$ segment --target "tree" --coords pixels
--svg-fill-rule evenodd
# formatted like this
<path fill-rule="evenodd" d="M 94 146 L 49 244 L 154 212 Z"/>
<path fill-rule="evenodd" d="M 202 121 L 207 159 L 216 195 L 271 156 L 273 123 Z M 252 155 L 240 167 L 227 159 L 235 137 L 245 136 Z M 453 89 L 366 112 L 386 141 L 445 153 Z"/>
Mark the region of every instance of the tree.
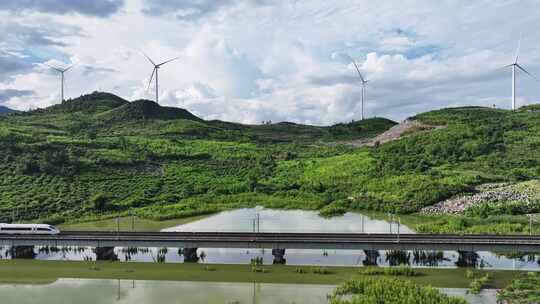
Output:
<path fill-rule="evenodd" d="M 109 197 L 102 193 L 99 193 L 90 198 L 90 204 L 94 210 L 95 209 L 97 211 L 105 211 L 107 208 L 107 204 L 109 201 Z"/>

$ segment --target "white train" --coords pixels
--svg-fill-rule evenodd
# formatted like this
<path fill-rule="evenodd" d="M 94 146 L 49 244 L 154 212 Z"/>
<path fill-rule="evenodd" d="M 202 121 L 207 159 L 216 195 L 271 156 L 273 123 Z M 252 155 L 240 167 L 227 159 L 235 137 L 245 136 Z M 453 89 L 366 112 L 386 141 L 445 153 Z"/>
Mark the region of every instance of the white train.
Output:
<path fill-rule="evenodd" d="M 61 232 L 55 227 L 51 225 L 43 224 L 10 224 L 0 223 L 0 234 L 47 234 L 51 235 L 52 234 L 57 234 Z"/>

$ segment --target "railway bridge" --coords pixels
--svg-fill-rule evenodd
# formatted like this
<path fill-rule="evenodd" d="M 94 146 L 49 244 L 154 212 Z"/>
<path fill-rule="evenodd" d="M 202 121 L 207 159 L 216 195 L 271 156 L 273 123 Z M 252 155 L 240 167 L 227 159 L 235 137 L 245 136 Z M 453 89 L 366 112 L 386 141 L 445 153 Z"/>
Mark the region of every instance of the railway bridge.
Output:
<path fill-rule="evenodd" d="M 319 233 L 254 233 L 232 232 L 110 232 L 84 231 L 65 231 L 55 235 L 36 235 L 32 234 L 22 235 L 0 235 L 0 246 L 84 246 L 100 248 L 105 247 L 165 247 L 188 248 L 262 248 L 278 250 L 289 249 L 377 250 L 439 250 L 462 251 L 492 251 L 515 252 L 540 252 L 540 236 L 510 235 L 408 234 Z"/>

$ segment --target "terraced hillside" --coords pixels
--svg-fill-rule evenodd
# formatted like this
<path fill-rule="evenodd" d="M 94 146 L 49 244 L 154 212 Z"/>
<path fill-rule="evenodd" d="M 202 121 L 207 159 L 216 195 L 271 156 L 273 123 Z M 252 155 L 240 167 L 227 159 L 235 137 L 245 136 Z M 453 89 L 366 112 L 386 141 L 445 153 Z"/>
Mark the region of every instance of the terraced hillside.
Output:
<path fill-rule="evenodd" d="M 410 119 L 417 126 L 430 126 L 429 130 L 422 128 L 411 128 L 386 143 L 374 142 L 372 146 L 355 147 L 346 143 L 366 141 L 376 137 L 396 124 L 388 119 L 377 118 L 326 127 L 281 123 L 266 125 L 244 125 L 219 121 L 205 121 L 182 109 L 162 107 L 150 101 L 129 102 L 108 93 L 93 93 L 46 109 L 0 118 L 0 191 L 0 221 L 20 220 L 36 220 L 56 223 L 107 217 L 133 212 L 142 217 L 152 219 L 166 219 L 213 212 L 225 209 L 261 205 L 269 207 L 315 209 L 328 216 L 351 210 L 370 210 L 413 214 L 423 208 L 458 195 L 474 194 L 481 184 L 506 182 L 512 184 L 522 181 L 539 179 L 540 173 L 540 114 L 532 105 L 517 112 L 476 107 L 447 109 L 420 114 Z M 517 225 L 501 228 L 501 232 L 522 232 L 528 227 L 522 214 L 538 212 L 538 202 L 532 202 L 514 214 Z M 491 216 L 500 217 L 492 220 L 497 226 L 506 214 L 486 212 L 482 215 L 472 214 L 470 218 L 458 218 L 463 225 L 457 231 L 472 229 Z M 424 231 L 433 223 L 444 227 L 454 225 L 454 218 L 422 215 Z"/>
<path fill-rule="evenodd" d="M 55 223 L 83 218 L 95 218 L 135 210 L 141 216 L 160 219 L 212 212 L 222 209 L 257 204 L 318 208 L 333 199 L 317 193 L 287 189 L 292 185 L 276 186 L 271 180 L 280 173 L 280 165 L 283 161 L 298 160 L 305 161 L 339 155 L 353 151 L 350 147 L 335 145 L 336 140 L 373 137 L 394 125 L 390 120 L 376 119 L 324 127 L 319 127 L 285 123 L 266 125 L 244 125 L 218 121 L 204 121 L 183 109 L 162 107 L 148 100 L 129 102 L 108 93 L 94 93 L 47 108 L 0 119 L 1 162 L 0 167 L 0 221 L 37 219 Z"/>

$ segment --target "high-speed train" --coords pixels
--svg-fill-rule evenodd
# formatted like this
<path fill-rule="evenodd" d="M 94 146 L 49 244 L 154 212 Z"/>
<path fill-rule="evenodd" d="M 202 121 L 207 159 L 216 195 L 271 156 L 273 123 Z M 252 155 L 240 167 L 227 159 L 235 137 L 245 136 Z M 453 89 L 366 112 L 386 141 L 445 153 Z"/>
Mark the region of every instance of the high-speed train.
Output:
<path fill-rule="evenodd" d="M 55 227 L 51 225 L 43 224 L 10 224 L 0 223 L 0 234 L 57 234 L 61 232 Z"/>

